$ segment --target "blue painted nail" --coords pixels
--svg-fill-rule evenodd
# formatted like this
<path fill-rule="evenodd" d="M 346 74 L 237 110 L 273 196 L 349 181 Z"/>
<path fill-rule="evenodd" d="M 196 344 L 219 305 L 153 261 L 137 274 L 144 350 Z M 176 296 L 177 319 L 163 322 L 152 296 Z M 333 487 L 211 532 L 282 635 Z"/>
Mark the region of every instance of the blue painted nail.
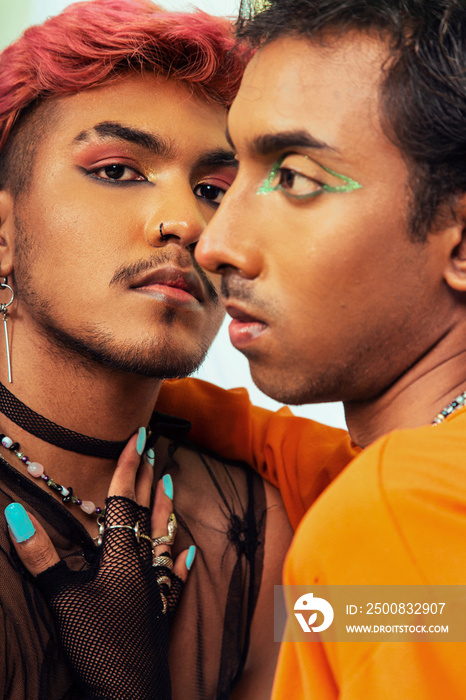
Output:
<path fill-rule="evenodd" d="M 142 454 L 144 450 L 146 439 L 146 431 L 145 427 L 141 427 L 138 431 L 137 445 L 136 448 L 139 455 L 143 455 Z"/>
<path fill-rule="evenodd" d="M 146 452 L 146 458 L 149 463 L 153 466 L 154 466 L 155 460 L 155 453 L 153 449 L 151 448 L 149 448 Z"/>
<path fill-rule="evenodd" d="M 192 545 L 189 547 L 188 554 L 186 560 L 186 565 L 188 570 L 190 570 L 196 554 L 196 546 Z"/>
<path fill-rule="evenodd" d="M 173 499 L 173 484 L 171 476 L 167 474 L 163 476 L 163 485 L 165 494 L 171 499 Z"/>
<path fill-rule="evenodd" d="M 22 505 L 18 503 L 12 503 L 5 508 L 5 516 L 12 535 L 18 543 L 26 541 L 35 534 L 35 529 L 26 511 Z"/>

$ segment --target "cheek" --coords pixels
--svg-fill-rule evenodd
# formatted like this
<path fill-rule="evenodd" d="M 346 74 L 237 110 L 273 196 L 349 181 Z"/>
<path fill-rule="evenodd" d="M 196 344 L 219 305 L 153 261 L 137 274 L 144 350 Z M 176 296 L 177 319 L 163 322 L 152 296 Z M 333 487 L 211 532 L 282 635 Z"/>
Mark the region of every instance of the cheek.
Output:
<path fill-rule="evenodd" d="M 111 212 L 88 199 L 83 207 L 82 199 L 77 195 L 74 199 L 61 197 L 60 202 L 54 199 L 53 206 L 44 207 L 38 204 L 35 211 L 29 207 L 22 226 L 30 236 L 33 247 L 37 247 L 37 253 L 43 267 L 54 269 L 54 274 L 58 273 L 57 264 L 68 268 L 68 274 L 73 276 L 86 266 L 90 271 L 95 270 L 96 260 L 102 274 L 106 268 L 113 269 L 121 260 L 123 241 L 128 237 L 128 220 L 124 213 L 119 211 L 117 216 L 115 211 Z"/>

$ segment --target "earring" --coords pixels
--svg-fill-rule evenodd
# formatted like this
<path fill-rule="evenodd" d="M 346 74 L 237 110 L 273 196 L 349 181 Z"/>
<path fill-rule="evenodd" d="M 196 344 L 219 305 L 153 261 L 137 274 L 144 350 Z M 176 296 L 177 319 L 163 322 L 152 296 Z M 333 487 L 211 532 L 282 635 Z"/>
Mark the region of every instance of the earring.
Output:
<path fill-rule="evenodd" d="M 9 301 L 5 304 L 0 304 L 0 312 L 3 316 L 4 332 L 5 336 L 6 352 L 7 358 L 8 378 L 10 385 L 12 382 L 12 377 L 10 355 L 8 334 L 7 327 L 7 309 L 12 303 L 14 299 L 14 290 L 7 283 L 7 277 L 3 277 L 3 282 L 0 282 L 0 289 L 8 289 L 11 293 L 11 297 Z"/>
<path fill-rule="evenodd" d="M 163 231 L 163 223 L 161 223 L 159 229 L 160 237 L 163 242 L 169 238 L 169 234 L 164 234 Z"/>

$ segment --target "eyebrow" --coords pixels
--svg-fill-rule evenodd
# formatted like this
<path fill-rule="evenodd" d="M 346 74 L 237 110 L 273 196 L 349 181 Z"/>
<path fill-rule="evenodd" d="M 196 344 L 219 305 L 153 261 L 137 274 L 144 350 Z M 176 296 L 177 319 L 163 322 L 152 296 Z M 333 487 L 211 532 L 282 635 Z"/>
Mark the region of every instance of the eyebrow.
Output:
<path fill-rule="evenodd" d="M 298 130 L 294 131 L 287 131 L 270 134 L 265 134 L 258 136 L 247 143 L 250 150 L 258 155 L 265 156 L 289 149 L 300 147 L 323 150 L 339 153 L 338 149 L 330 145 L 324 141 L 315 137 L 305 130 Z M 234 149 L 234 145 L 227 127 L 226 136 L 227 140 Z"/>
<path fill-rule="evenodd" d="M 159 136 L 149 132 L 131 127 L 129 127 L 117 122 L 101 122 L 89 130 L 83 131 L 73 139 L 73 143 L 77 143 L 89 141 L 96 135 L 105 138 L 114 138 L 138 145 L 160 156 L 169 157 L 174 155 L 175 149 L 165 140 Z"/>
<path fill-rule="evenodd" d="M 261 135 L 253 139 L 249 145 L 250 149 L 259 155 L 264 156 L 291 148 L 301 147 L 315 149 L 337 152 L 337 150 L 322 140 L 318 139 L 305 131 L 301 130 L 297 131 L 290 131 Z"/>
<path fill-rule="evenodd" d="M 206 153 L 200 156 L 195 165 L 195 169 L 199 170 L 203 170 L 222 166 L 227 167 L 233 167 L 237 170 L 238 164 L 234 152 L 220 148 Z"/>
<path fill-rule="evenodd" d="M 161 157 L 170 158 L 176 156 L 176 149 L 170 143 L 159 136 L 146 131 L 129 127 L 117 122 L 101 122 L 89 130 L 80 132 L 73 140 L 73 144 L 92 140 L 92 135 L 97 135 L 104 138 L 114 138 L 138 145 Z M 212 167 L 237 167 L 237 163 L 234 152 L 226 149 L 219 148 L 201 155 L 195 165 L 195 169 L 202 170 L 208 169 Z"/>

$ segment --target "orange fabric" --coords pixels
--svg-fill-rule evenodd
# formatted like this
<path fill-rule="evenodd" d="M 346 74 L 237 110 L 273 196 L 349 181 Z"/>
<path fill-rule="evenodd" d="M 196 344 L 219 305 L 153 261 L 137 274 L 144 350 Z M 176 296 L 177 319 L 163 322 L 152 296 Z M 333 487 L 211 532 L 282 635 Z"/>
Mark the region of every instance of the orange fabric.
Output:
<path fill-rule="evenodd" d="M 266 479 L 279 488 L 292 528 L 296 528 L 309 507 L 328 485 L 360 450 L 353 445 L 346 431 L 294 416 L 289 409 L 284 408 L 275 413 L 252 405 L 245 389 L 225 390 L 195 378 L 164 382 L 157 403 L 158 410 L 190 420 L 193 426 L 188 437 L 195 443 L 213 450 L 224 456 L 244 461 L 252 466 Z"/>
<path fill-rule="evenodd" d="M 443 425 L 395 432 L 373 444 L 352 462 L 311 508 L 298 528 L 285 564 L 284 583 L 292 585 L 323 584 L 385 585 L 466 584 L 466 410 L 453 414 Z M 407 643 L 397 642 L 371 643 L 360 642 L 339 644 L 287 643 L 282 645 L 272 699 L 314 700 L 392 700 L 397 697 L 406 700 L 464 700 L 466 696 L 466 675 L 464 671 L 466 643 Z"/>
<path fill-rule="evenodd" d="M 335 585 L 466 584 L 466 410 L 457 411 L 439 426 L 392 432 L 358 455 L 346 433 L 292 416 L 286 408 L 275 414 L 250 406 L 245 390 L 225 391 L 196 380 L 184 380 L 165 386 L 158 408 L 193 421 L 192 439 L 233 458 L 242 459 L 253 465 L 263 476 L 279 487 L 293 527 L 298 527 L 285 564 L 284 583 L 289 585 L 330 584 Z M 466 699 L 466 643 L 304 643 L 291 642 L 282 644 L 272 700 L 444 700 Z M 355 459 L 343 470 L 355 454 Z"/>

